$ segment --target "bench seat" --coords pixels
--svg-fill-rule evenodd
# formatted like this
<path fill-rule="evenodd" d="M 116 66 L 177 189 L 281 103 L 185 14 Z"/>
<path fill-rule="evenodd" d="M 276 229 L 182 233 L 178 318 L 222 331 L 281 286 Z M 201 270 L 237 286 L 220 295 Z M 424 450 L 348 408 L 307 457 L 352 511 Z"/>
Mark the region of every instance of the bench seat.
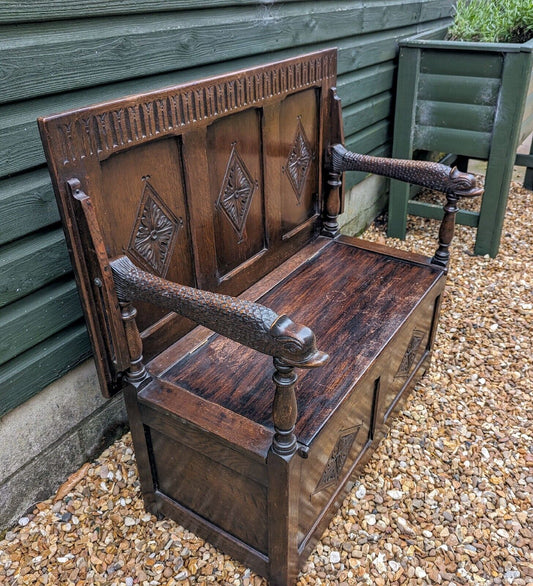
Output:
<path fill-rule="evenodd" d="M 386 255 L 358 246 L 356 240 L 335 241 L 323 239 L 325 245 L 316 255 L 306 260 L 272 288 L 253 300 L 310 327 L 320 341 L 322 350 L 332 357 L 321 369 L 302 371 L 299 376 L 297 396 L 300 415 L 295 432 L 300 443 L 308 447 L 330 416 L 333 409 L 338 407 L 350 391 L 368 372 L 386 348 L 390 371 L 397 370 L 403 356 L 401 342 L 393 357 L 387 344 L 403 329 L 410 330 L 402 335 L 405 348 L 415 330 L 425 333 L 417 343 L 416 356 L 410 359 L 413 367 L 422 360 L 428 350 L 431 325 L 435 311 L 435 300 L 442 287 L 442 273 L 428 264 L 416 264 L 395 257 L 393 248 Z M 197 341 L 193 332 L 193 347 L 181 349 L 182 356 L 174 354 L 167 365 L 158 360 L 157 372 L 150 372 L 171 386 L 176 386 L 272 430 L 272 387 L 269 357 L 258 353 L 222 336 L 210 333 L 206 337 L 206 343 L 195 349 Z M 309 296 L 313 296 L 313 303 L 305 302 Z M 228 384 L 232 393 L 224 392 Z M 417 321 L 410 319 L 415 314 Z"/>

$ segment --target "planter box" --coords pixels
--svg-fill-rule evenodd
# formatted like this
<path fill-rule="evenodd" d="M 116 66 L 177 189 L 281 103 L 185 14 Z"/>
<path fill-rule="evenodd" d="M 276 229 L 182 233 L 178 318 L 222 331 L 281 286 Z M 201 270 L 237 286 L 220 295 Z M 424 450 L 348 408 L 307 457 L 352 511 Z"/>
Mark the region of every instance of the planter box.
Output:
<path fill-rule="evenodd" d="M 401 41 L 397 89 L 393 157 L 411 158 L 416 150 L 452 153 L 460 157 L 480 159 L 488 162 L 484 194 L 479 214 L 474 212 L 459 212 L 457 222 L 477 227 L 475 254 L 497 256 L 513 164 L 519 164 L 533 168 L 533 155 L 516 156 L 516 148 L 533 130 L 533 40 L 523 44 L 504 44 L 443 41 L 447 29 L 440 29 Z M 405 238 L 407 213 L 437 219 L 442 213 L 440 207 L 409 200 L 409 187 L 392 181 L 389 208 L 389 236 Z M 528 169 L 526 181 L 533 183 L 532 169 Z"/>

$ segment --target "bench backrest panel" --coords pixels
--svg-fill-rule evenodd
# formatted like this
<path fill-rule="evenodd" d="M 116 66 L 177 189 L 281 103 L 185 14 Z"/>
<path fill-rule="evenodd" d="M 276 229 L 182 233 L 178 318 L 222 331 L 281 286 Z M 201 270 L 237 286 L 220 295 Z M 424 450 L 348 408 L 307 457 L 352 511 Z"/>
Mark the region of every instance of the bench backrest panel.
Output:
<path fill-rule="evenodd" d="M 180 283 L 234 295 L 243 291 L 306 244 L 319 231 L 324 197 L 323 161 L 325 148 L 329 142 L 330 90 L 336 79 L 336 50 L 328 50 L 272 64 L 40 119 L 40 129 L 64 223 L 103 385 L 109 394 L 115 389 L 124 365 L 117 304 L 94 286 L 109 259 L 126 253 L 134 263 L 155 274 Z M 142 332 L 146 358 L 151 358 L 192 327 L 191 323 L 176 315 L 140 303 L 136 320 Z M 91 238 L 87 236 L 86 218 L 82 218 L 68 181 L 79 180 L 79 189 L 88 196 L 94 220 Z"/>

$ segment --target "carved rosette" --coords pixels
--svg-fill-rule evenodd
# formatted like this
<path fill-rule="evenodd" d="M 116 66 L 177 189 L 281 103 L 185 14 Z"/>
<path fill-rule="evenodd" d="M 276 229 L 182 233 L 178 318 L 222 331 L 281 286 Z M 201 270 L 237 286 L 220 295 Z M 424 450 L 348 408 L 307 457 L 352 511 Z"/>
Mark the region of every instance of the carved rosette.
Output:
<path fill-rule="evenodd" d="M 361 423 L 357 426 L 343 431 L 339 437 L 332 451 L 324 469 L 322 476 L 317 485 L 315 490 L 315 494 L 332 485 L 337 484 L 340 478 L 347 459 L 356 438 L 361 428 Z"/>
<path fill-rule="evenodd" d="M 314 156 L 310 143 L 305 133 L 300 117 L 298 117 L 298 124 L 294 140 L 290 149 L 285 168 L 290 182 L 299 203 L 300 203 L 303 191 L 311 166 Z"/>
<path fill-rule="evenodd" d="M 224 177 L 217 201 L 217 207 L 221 208 L 227 218 L 239 236 L 239 241 L 242 241 L 247 217 L 252 202 L 252 198 L 257 185 L 239 153 L 234 142 L 229 158 Z"/>
<path fill-rule="evenodd" d="M 165 276 L 169 265 L 178 232 L 183 225 L 183 220 L 175 217 L 149 182 L 147 178 L 143 178 L 144 186 L 138 216 L 128 246 L 128 253 L 142 264 L 160 276 Z"/>
<path fill-rule="evenodd" d="M 424 332 L 416 330 L 413 333 L 399 367 L 394 378 L 407 378 L 409 375 L 415 363 L 419 347 L 424 337 Z"/>

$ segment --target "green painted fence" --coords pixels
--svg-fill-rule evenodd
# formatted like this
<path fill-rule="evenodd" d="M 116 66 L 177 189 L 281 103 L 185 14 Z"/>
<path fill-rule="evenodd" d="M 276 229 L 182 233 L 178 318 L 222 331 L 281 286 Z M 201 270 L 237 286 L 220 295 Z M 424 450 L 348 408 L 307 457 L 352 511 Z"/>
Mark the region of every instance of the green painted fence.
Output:
<path fill-rule="evenodd" d="M 0 13 L 0 340 L 0 416 L 23 402 L 91 354 L 35 120 L 38 116 L 222 72 L 335 45 L 339 50 L 338 90 L 344 105 L 346 140 L 349 147 L 366 153 L 389 154 L 391 149 L 391 116 L 399 39 L 448 23 L 451 10 L 450 0 L 283 1 L 207 0 L 1 0 Z M 351 179 L 351 186 L 365 177 L 360 173 Z"/>

